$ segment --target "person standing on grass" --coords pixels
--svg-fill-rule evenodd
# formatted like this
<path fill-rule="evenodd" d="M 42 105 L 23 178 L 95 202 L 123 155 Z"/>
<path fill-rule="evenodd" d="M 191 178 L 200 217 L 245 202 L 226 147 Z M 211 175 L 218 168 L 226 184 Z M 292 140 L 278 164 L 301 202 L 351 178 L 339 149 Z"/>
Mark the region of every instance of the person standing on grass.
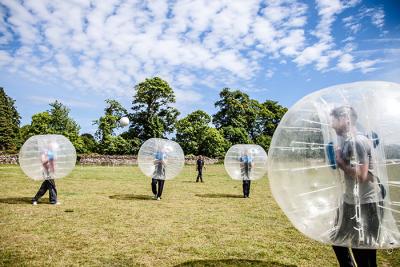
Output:
<path fill-rule="evenodd" d="M 241 156 L 239 160 L 240 162 L 241 175 L 243 182 L 243 192 L 244 198 L 249 198 L 250 191 L 251 179 L 250 178 L 252 169 L 254 165 L 253 159 L 248 150 L 246 150 L 243 156 Z"/>
<path fill-rule="evenodd" d="M 196 180 L 196 182 L 199 182 L 199 178 L 202 183 L 203 183 L 203 175 L 202 177 L 203 172 L 203 168 L 205 169 L 204 163 L 204 159 L 203 159 L 202 155 L 199 155 L 197 160 L 196 163 L 196 167 L 198 174 Z"/>
<path fill-rule="evenodd" d="M 49 190 L 49 200 L 50 204 L 61 204 L 57 200 L 57 192 L 56 185 L 54 180 L 55 166 L 55 152 L 53 148 L 54 144 L 48 143 L 48 148 L 43 151 L 41 155 L 41 161 L 43 169 L 43 176 L 44 180 L 40 188 L 37 193 L 32 200 L 32 204 L 36 206 L 39 199 Z"/>
<path fill-rule="evenodd" d="M 339 141 L 338 147 L 335 152 L 336 165 L 343 172 L 345 189 L 343 200 L 338 209 L 338 213 L 336 229 L 332 236 L 334 242 L 345 246 L 332 246 L 340 266 L 356 266 L 353 262 L 350 253 L 350 249 L 346 246 L 363 247 L 375 247 L 378 241 L 380 225 L 380 214 L 378 204 L 380 196 L 379 188 L 375 177 L 372 173 L 374 167 L 371 152 L 371 147 L 370 142 L 366 136 L 358 133 L 355 126 L 357 121 L 357 113 L 351 106 L 342 106 L 332 110 L 331 114 L 332 118 L 332 127 L 335 131 L 338 137 Z M 377 266 L 376 249 L 368 249 L 352 248 L 352 252 L 357 266 L 362 267 L 366 267 Z"/>
<path fill-rule="evenodd" d="M 166 176 L 165 175 L 166 166 L 167 162 L 167 155 L 164 148 L 158 149 L 154 156 L 154 163 L 155 169 L 152 177 L 152 181 L 151 185 L 152 187 L 152 191 L 154 195 L 154 199 L 161 200 L 161 198 L 164 186 Z M 158 184 L 158 189 L 157 187 Z"/>

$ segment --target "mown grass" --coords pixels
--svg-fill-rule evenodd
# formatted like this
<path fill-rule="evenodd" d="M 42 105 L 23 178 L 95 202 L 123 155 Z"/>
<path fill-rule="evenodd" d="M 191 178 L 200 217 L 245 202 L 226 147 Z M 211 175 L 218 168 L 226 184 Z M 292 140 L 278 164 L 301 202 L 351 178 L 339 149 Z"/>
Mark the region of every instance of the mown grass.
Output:
<path fill-rule="evenodd" d="M 241 182 L 230 180 L 222 165 L 209 166 L 205 172 L 205 183 L 195 183 L 195 172 L 193 166 L 186 166 L 180 176 L 173 180 L 166 182 L 162 201 L 151 200 L 150 179 L 143 176 L 137 167 L 85 167 L 77 166 L 70 176 L 56 181 L 62 205 L 56 206 L 48 205 L 47 194 L 37 206 L 30 205 L 30 200 L 40 186 L 40 182 L 34 182 L 23 175 L 18 166 L 5 166 L 0 166 L 0 265 L 5 266 L 206 266 L 336 266 L 336 260 L 330 246 L 310 240 L 294 229 L 272 198 L 267 178 L 252 183 L 250 199 L 242 199 L 241 194 Z M 378 252 L 380 266 L 400 266 L 400 250 Z"/>

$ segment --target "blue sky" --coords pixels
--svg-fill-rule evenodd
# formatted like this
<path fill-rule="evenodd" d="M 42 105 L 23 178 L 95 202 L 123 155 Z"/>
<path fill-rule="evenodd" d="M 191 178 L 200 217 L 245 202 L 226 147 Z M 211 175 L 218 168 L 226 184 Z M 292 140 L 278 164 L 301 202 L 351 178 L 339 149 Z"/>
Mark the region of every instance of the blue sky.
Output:
<path fill-rule="evenodd" d="M 261 101 L 272 98 L 288 108 L 304 96 L 314 91 L 337 84 L 363 80 L 381 80 L 400 83 L 400 1 L 323 0 L 307 1 L 285 0 L 261 1 L 204 0 L 150 1 L 120 0 L 100 1 L 2 0 L 0 4 L 0 84 L 15 101 L 22 118 L 22 125 L 29 123 L 33 114 L 47 110 L 51 101 L 59 100 L 71 109 L 71 116 L 81 125 L 81 133 L 95 133 L 92 121 L 100 117 L 105 106 L 104 100 L 110 97 L 119 101 L 130 110 L 135 85 L 148 77 L 158 76 L 168 81 L 175 91 L 177 99 L 176 107 L 185 115 L 199 108 L 213 115 L 219 91 L 226 87 L 243 90 L 252 97 Z"/>

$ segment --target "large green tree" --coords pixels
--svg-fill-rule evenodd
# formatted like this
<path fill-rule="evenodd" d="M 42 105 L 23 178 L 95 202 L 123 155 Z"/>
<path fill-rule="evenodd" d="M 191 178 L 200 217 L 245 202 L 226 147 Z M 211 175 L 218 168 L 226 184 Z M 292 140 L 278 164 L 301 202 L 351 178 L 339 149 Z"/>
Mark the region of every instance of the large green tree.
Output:
<path fill-rule="evenodd" d="M 211 118 L 208 114 L 201 110 L 197 110 L 189 114 L 184 118 L 177 121 L 176 126 L 176 140 L 181 146 L 185 153 L 186 154 L 191 154 L 198 155 L 203 148 L 202 147 L 205 136 L 205 131 L 209 128 L 209 123 L 211 122 Z"/>
<path fill-rule="evenodd" d="M 138 143 L 137 138 L 132 137 L 125 133 L 119 136 L 115 136 L 114 133 L 115 129 L 123 127 L 119 123 L 119 119 L 124 116 L 127 115 L 127 111 L 118 101 L 110 99 L 106 100 L 107 105 L 105 109 L 105 114 L 93 123 L 99 126 L 96 132 L 96 136 L 99 141 L 99 144 L 97 148 L 97 152 L 104 154 L 114 155 L 115 154 L 129 154 L 137 150 Z"/>
<path fill-rule="evenodd" d="M 220 93 L 220 99 L 214 104 L 219 110 L 213 117 L 213 122 L 217 129 L 221 129 L 226 139 L 233 144 L 242 143 L 252 143 L 251 137 L 256 123 L 257 117 L 260 107 L 258 101 L 252 99 L 245 93 L 238 90 L 231 91 L 229 88 L 224 88 Z"/>
<path fill-rule="evenodd" d="M 205 155 L 209 157 L 217 157 L 222 158 L 225 154 L 225 153 L 229 148 L 232 144 L 224 138 L 223 134 L 221 134 L 221 131 L 210 127 L 204 132 L 204 136 L 200 149 L 199 154 Z"/>
<path fill-rule="evenodd" d="M 280 105 L 276 101 L 268 100 L 262 103 L 250 98 L 247 94 L 238 90 L 233 91 L 225 87 L 220 93 L 220 99 L 214 104 L 219 110 L 213 117 L 213 122 L 218 129 L 222 132 L 224 137 L 232 144 L 238 144 L 255 143 L 260 145 L 267 149 L 269 148 L 271 138 L 281 119 L 288 109 Z"/>
<path fill-rule="evenodd" d="M 108 99 L 104 101 L 108 104 L 104 110 L 105 112 L 104 116 L 101 117 L 93 123 L 99 126 L 96 132 L 96 136 L 101 142 L 105 140 L 107 136 L 113 135 L 116 128 L 121 127 L 118 122 L 121 117 L 127 115 L 127 111 L 117 100 Z"/>
<path fill-rule="evenodd" d="M 58 101 L 56 101 L 50 104 L 50 109 L 44 112 L 38 113 L 33 115 L 31 123 L 29 126 L 24 126 L 23 129 L 24 141 L 31 136 L 41 134 L 60 134 L 65 136 L 71 141 L 78 153 L 84 153 L 84 144 L 82 140 L 79 135 L 80 126 L 69 116 L 70 109 Z"/>
<path fill-rule="evenodd" d="M 175 96 L 173 90 L 167 82 L 157 77 L 147 79 L 135 86 L 135 94 L 133 98 L 132 106 L 133 113 L 129 115 L 131 122 L 130 135 L 133 136 L 138 137 L 142 142 L 150 138 L 155 137 L 159 138 L 164 137 L 167 133 L 171 133 L 174 129 L 174 125 L 179 114 L 178 110 L 169 104 L 175 103 Z"/>
<path fill-rule="evenodd" d="M 266 100 L 260 107 L 257 114 L 257 118 L 254 125 L 252 135 L 253 141 L 257 144 L 261 146 L 268 151 L 272 137 L 282 118 L 288 109 L 278 104 L 278 102 L 270 100 Z"/>
<path fill-rule="evenodd" d="M 85 133 L 80 136 L 80 137 L 84 145 L 83 146 L 83 153 L 87 154 L 88 153 L 92 153 L 97 152 L 98 144 L 93 135 L 88 133 Z"/>
<path fill-rule="evenodd" d="M 0 86 L 0 150 L 9 150 L 14 151 L 18 148 L 20 144 L 19 127 L 21 118 L 15 106 L 15 101 L 5 93 L 4 89 Z"/>

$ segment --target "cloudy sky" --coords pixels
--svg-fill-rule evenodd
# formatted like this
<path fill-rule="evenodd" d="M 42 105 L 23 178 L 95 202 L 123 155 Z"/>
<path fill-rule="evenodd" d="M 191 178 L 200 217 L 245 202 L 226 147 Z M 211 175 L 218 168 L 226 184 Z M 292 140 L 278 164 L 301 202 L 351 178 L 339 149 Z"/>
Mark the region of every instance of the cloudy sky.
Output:
<path fill-rule="evenodd" d="M 148 77 L 158 76 L 169 82 L 176 94 L 177 100 L 176 106 L 184 115 L 199 108 L 211 114 L 215 113 L 214 103 L 218 98 L 219 91 L 226 87 L 243 90 L 253 98 L 263 101 L 267 99 L 275 100 L 288 107 L 309 93 L 335 84 L 364 80 L 380 80 L 400 82 L 400 1 L 396 0 L 301 0 L 209 0 L 144 1 L 128 0 L 91 1 L 87 0 L 0 0 L 0 86 L 4 87 L 8 95 L 15 99 L 24 124 L 30 123 L 31 115 L 49 109 L 48 103 L 58 99 L 71 109 L 71 115 L 82 127 L 81 132 L 95 133 L 91 122 L 103 114 L 105 99 L 112 98 L 121 102 L 126 108 L 130 108 L 135 85 Z"/>

